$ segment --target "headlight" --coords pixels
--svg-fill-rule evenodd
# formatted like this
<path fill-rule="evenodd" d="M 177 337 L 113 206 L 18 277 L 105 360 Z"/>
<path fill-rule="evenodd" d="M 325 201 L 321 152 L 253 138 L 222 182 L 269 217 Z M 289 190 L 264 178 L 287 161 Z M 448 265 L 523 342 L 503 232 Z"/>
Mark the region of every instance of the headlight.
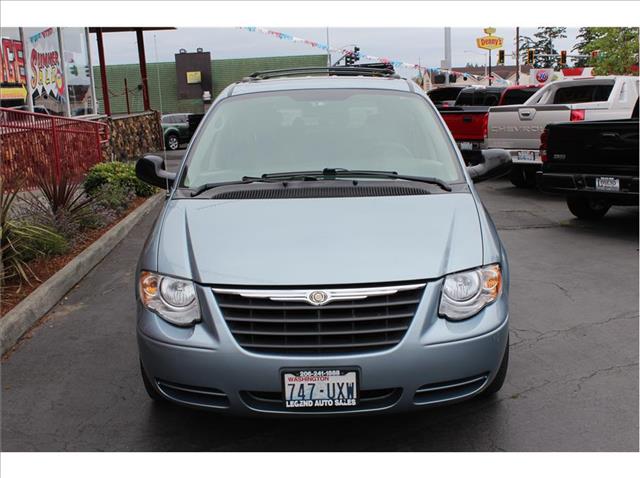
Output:
<path fill-rule="evenodd" d="M 460 320 L 468 318 L 476 314 L 487 305 L 493 303 L 500 296 L 502 282 L 501 269 L 498 263 L 468 271 L 451 274 L 446 276 L 443 284 L 439 310 L 439 315 L 452 320 Z"/>
<path fill-rule="evenodd" d="M 174 278 L 150 272 L 144 271 L 140 274 L 140 296 L 144 306 L 172 324 L 182 326 L 188 326 L 200 320 L 200 309 L 194 285 L 191 281 L 187 280 Z"/>

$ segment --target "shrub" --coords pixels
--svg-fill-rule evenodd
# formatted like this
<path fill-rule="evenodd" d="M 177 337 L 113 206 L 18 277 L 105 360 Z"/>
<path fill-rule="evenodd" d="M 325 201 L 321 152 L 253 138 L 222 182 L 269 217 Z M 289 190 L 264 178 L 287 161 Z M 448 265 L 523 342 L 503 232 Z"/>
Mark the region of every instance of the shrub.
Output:
<path fill-rule="evenodd" d="M 24 282 L 31 284 L 31 278 L 39 279 L 28 265 L 27 261 L 37 256 L 46 254 L 52 251 L 60 251 L 66 249 L 67 244 L 64 238 L 50 229 L 42 226 L 30 223 L 23 219 L 17 219 L 12 216 L 19 187 L 12 191 L 6 191 L 1 177 L 0 180 L 0 288 L 7 279 L 14 279 L 20 285 Z"/>
<path fill-rule="evenodd" d="M 115 182 L 117 183 L 106 183 L 98 187 L 94 192 L 97 206 L 100 208 L 113 211 L 117 214 L 124 212 L 129 206 L 135 197 L 134 189 L 127 185 Z"/>
<path fill-rule="evenodd" d="M 116 185 L 133 190 L 137 196 L 146 197 L 151 196 L 155 191 L 154 187 L 145 183 L 137 178 L 134 165 L 129 163 L 117 162 L 107 162 L 97 164 L 90 169 L 84 181 L 84 188 L 87 194 L 95 196 L 98 189 L 105 184 Z"/>
<path fill-rule="evenodd" d="M 31 193 L 26 201 L 27 207 L 27 216 L 31 216 L 33 222 L 50 228 L 72 240 L 82 228 L 92 213 L 91 204 L 96 200 L 92 197 L 85 195 L 81 190 L 79 181 L 64 175 L 59 178 L 52 174 L 46 174 L 39 177 L 38 182 L 38 191 Z"/>

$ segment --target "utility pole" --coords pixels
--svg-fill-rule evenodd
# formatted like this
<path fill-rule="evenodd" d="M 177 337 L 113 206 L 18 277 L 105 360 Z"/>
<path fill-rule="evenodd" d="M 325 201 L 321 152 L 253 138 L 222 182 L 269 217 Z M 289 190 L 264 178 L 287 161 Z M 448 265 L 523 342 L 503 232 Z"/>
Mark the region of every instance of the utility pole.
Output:
<path fill-rule="evenodd" d="M 519 27 L 516 27 L 516 59 L 515 57 L 516 63 L 516 85 L 519 85 L 520 77 L 520 67 L 519 46 Z"/>
<path fill-rule="evenodd" d="M 330 45 L 329 32 L 329 28 L 327 25 L 326 30 L 326 34 L 327 54 L 327 67 L 331 67 L 331 56 Z"/>
<path fill-rule="evenodd" d="M 445 85 L 449 85 L 449 75 L 450 77 L 449 71 L 451 67 L 451 27 L 444 27 L 444 61 L 442 66 L 445 70 Z"/>

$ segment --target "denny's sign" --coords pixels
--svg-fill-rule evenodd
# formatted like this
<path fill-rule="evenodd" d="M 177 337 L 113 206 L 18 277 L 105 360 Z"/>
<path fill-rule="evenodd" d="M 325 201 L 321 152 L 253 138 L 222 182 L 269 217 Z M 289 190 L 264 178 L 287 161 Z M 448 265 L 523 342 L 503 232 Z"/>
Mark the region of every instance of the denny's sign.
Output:
<path fill-rule="evenodd" d="M 490 50 L 499 49 L 503 47 L 503 38 L 501 37 L 495 36 L 492 34 L 496 32 L 495 28 L 485 28 L 484 31 L 487 35 L 476 39 L 477 47 L 481 49 Z"/>

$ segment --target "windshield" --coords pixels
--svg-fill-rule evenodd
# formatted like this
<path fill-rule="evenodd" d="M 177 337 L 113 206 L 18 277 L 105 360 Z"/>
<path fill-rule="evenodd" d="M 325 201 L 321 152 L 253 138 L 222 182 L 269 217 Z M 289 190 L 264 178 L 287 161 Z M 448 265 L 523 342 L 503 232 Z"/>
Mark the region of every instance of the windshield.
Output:
<path fill-rule="evenodd" d="M 190 151 L 186 169 L 181 181 L 181 187 L 196 188 L 204 184 L 238 180 L 245 176 L 258 176 L 264 173 L 316 170 L 327 168 L 342 168 L 393 171 L 407 175 L 435 177 L 449 182 L 461 179 L 460 167 L 443 125 L 424 99 L 415 94 L 357 89 L 326 89 L 322 90 L 293 90 L 241 95 L 223 100 L 208 117 Z"/>

